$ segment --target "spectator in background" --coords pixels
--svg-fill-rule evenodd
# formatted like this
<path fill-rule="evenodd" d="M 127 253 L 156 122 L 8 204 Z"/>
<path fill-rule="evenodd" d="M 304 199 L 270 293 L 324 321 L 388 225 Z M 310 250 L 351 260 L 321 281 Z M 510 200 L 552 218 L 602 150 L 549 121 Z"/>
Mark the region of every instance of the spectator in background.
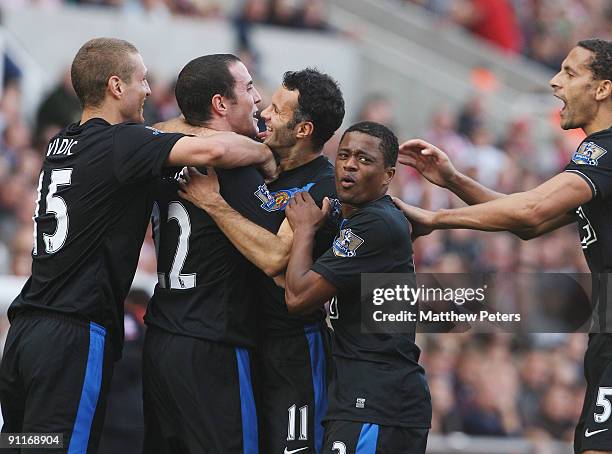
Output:
<path fill-rule="evenodd" d="M 37 143 L 47 143 L 49 139 L 66 126 L 79 120 L 81 113 L 81 105 L 73 89 L 69 69 L 64 72 L 61 80 L 42 101 L 38 109 L 36 117 L 36 130 L 35 135 Z"/>
<path fill-rule="evenodd" d="M 458 23 L 466 27 L 476 35 L 486 40 L 495 45 L 500 49 L 511 54 L 515 54 L 520 52 L 522 44 L 521 30 L 518 26 L 514 10 L 510 0 L 456 0 L 451 11 L 451 17 Z"/>
<path fill-rule="evenodd" d="M 362 102 L 356 122 L 369 121 L 386 125 L 391 131 L 396 130 L 397 125 L 394 117 L 393 106 L 390 99 L 384 94 L 375 92 L 367 95 Z"/>

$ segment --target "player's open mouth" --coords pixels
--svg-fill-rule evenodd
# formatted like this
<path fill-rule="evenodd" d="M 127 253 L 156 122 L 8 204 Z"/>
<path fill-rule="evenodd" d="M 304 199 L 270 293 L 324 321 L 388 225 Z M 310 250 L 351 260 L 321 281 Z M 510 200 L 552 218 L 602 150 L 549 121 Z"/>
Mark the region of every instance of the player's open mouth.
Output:
<path fill-rule="evenodd" d="M 563 105 L 559 112 L 562 114 L 566 109 L 567 107 L 567 101 L 563 98 L 561 96 L 555 95 L 554 96 L 559 99 L 563 102 Z"/>
<path fill-rule="evenodd" d="M 340 183 L 343 188 L 349 188 L 355 185 L 356 181 L 353 177 L 349 176 L 345 176 L 340 179 Z"/>

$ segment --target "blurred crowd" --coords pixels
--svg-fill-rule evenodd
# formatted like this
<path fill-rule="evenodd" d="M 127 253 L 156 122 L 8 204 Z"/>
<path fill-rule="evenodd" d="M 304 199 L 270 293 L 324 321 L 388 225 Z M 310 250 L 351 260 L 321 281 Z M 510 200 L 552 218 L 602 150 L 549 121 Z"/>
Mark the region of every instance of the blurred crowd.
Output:
<path fill-rule="evenodd" d="M 536 440 L 556 439 L 571 440 L 573 425 L 578 418 L 584 393 L 584 384 L 581 371 L 586 335 L 489 335 L 465 333 L 461 334 L 421 334 L 418 338 L 433 397 L 434 415 L 432 433 L 464 432 L 472 435 L 527 436 Z M 34 207 L 36 203 L 39 172 L 47 141 L 62 127 L 80 118 L 80 107 L 72 89 L 68 72 L 43 99 L 33 122 L 25 122 L 21 106 L 20 69 L 6 60 L 0 107 L 0 274 L 26 276 L 30 274 Z M 563 168 L 580 140 L 579 135 L 559 133 L 550 144 L 535 143 L 530 117 L 522 117 L 510 122 L 502 134 L 493 134 L 486 126 L 487 111 L 480 98 L 474 97 L 457 110 L 443 105 L 432 114 L 427 127 L 417 135 L 445 149 L 458 169 L 492 188 L 505 193 L 531 188 Z M 462 230 L 436 232 L 415 242 L 415 261 L 418 272 L 569 272 L 588 272 L 579 243 L 576 226 L 569 226 L 544 237 L 526 242 L 506 233 L 484 233 Z M 571 43 L 587 12 L 598 20 L 609 21 L 610 9 L 604 9 L 605 2 L 593 0 L 535 1 L 519 1 L 526 9 L 515 15 L 519 44 L 513 51 L 525 52 L 546 64 L 556 64 Z M 238 24 L 263 23 L 296 27 L 327 28 L 320 9 L 324 2 L 247 0 L 239 14 Z M 462 202 L 448 192 L 425 181 L 411 168 L 399 167 L 390 192 L 408 202 L 430 209 L 461 206 Z M 172 84 L 152 75 L 149 79 L 153 93 L 145 105 L 145 119 L 149 125 L 178 115 Z M 346 121 L 376 120 L 400 131 L 401 119 L 394 117 L 393 101 L 378 92 L 364 96 L 357 116 Z M 115 6 L 137 3 L 141 5 L 161 5 L 171 12 L 190 12 L 192 8 L 214 15 L 216 1 L 194 0 L 82 0 L 76 3 L 93 3 Z M 155 275 L 155 247 L 148 234 L 141 253 L 139 271 Z M 476 0 L 456 2 L 424 0 L 418 2 L 442 15 L 454 14 L 444 5 L 485 4 Z M 265 108 L 270 99 L 271 87 L 259 86 Z M 7 0 L 16 4 L 29 2 L 54 4 L 60 0 Z M 337 136 L 325 148 L 325 153 L 333 159 Z M 257 81 L 257 68 L 250 67 L 251 72 Z M 601 8 L 601 14 L 592 14 L 592 8 Z M 247 66 L 257 63 L 245 56 Z M 592 23 L 593 31 L 601 25 Z M 489 3 L 507 3 L 502 0 Z"/>
<path fill-rule="evenodd" d="M 476 35 L 492 43 L 501 49 L 511 54 L 520 53 L 555 70 L 559 68 L 560 63 L 579 37 L 592 36 L 608 39 L 612 36 L 612 3 L 608 0 L 423 0 L 397 0 L 420 5 L 437 15 L 442 22 L 451 22 L 461 25 Z"/>
<path fill-rule="evenodd" d="M 233 19 L 240 25 L 255 23 L 270 25 L 304 29 L 327 30 L 325 0 L 235 0 L 233 8 L 228 8 L 223 0 L 2 0 L 2 6 L 8 8 L 15 8 L 30 5 L 52 8 L 64 4 L 69 4 L 117 9 L 126 13 L 132 13 L 163 16 L 178 15 L 196 17 Z"/>
<path fill-rule="evenodd" d="M 572 441 L 575 424 L 579 418 L 585 391 L 582 373 L 582 359 L 586 345 L 586 336 L 581 334 L 561 335 L 534 335 L 528 338 L 520 338 L 506 334 L 451 334 L 422 335 L 418 340 L 423 350 L 421 361 L 426 371 L 432 395 L 433 414 L 432 433 L 445 434 L 456 432 L 482 436 L 523 436 L 543 445 L 549 440 Z"/>

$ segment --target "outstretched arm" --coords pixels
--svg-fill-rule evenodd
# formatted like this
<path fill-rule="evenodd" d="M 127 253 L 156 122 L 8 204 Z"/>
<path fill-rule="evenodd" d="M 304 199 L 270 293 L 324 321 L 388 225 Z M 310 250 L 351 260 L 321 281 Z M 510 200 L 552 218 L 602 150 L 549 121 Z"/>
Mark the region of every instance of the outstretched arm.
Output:
<path fill-rule="evenodd" d="M 447 154 L 435 146 L 421 139 L 412 139 L 401 144 L 398 159 L 400 163 L 414 168 L 426 179 L 436 185 L 450 190 L 469 205 L 487 202 L 504 196 L 505 194 L 494 191 L 484 186 L 458 171 L 454 166 Z"/>
<path fill-rule="evenodd" d="M 529 191 L 509 195 L 481 204 L 461 208 L 431 212 L 410 206 L 400 201 L 398 206 L 413 224 L 416 236 L 429 233 L 429 231 L 437 229 L 464 228 L 487 231 L 518 231 L 528 229 L 542 230 L 556 226 L 569 217 L 565 214 L 592 199 L 592 192 L 587 182 L 577 175 L 565 172 L 557 175 L 534 189 Z"/>
<path fill-rule="evenodd" d="M 469 177 L 456 170 L 448 156 L 441 150 L 428 142 L 418 139 L 414 139 L 403 143 L 400 147 L 399 161 L 403 164 L 413 167 L 430 182 L 450 190 L 468 205 L 481 204 L 507 196 L 486 187 Z M 536 226 L 508 230 L 525 240 L 533 238 L 575 221 L 574 217 L 564 212 L 558 216 L 547 220 Z"/>
<path fill-rule="evenodd" d="M 193 168 L 189 168 L 188 182 L 181 182 L 179 195 L 207 212 L 224 234 L 245 257 L 269 276 L 276 276 L 282 273 L 287 265 L 292 242 L 293 233 L 286 219 L 275 234 L 249 220 L 232 208 L 219 193 L 219 183 L 213 168 L 207 168 L 208 175 L 204 175 Z"/>

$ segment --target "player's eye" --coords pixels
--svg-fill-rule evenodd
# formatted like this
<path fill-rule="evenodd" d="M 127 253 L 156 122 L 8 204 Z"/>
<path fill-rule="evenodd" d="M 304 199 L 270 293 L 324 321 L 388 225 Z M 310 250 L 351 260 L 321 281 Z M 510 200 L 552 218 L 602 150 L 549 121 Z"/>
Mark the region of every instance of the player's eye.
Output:
<path fill-rule="evenodd" d="M 337 155 L 339 159 L 346 159 L 348 156 L 349 155 L 345 152 L 339 152 Z"/>

